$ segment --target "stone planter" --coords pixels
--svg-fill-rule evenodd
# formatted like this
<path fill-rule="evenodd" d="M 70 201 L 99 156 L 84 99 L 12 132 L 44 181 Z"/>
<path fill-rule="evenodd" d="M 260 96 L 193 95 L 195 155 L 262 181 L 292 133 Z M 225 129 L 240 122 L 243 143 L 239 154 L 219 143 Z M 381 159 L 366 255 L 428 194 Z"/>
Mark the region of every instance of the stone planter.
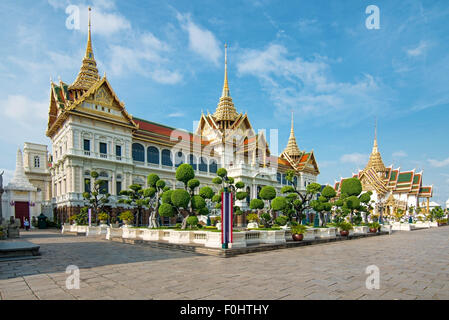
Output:
<path fill-rule="evenodd" d="M 221 240 L 221 232 L 207 232 L 207 237 L 205 245 L 205 247 L 216 248 L 220 248 L 222 247 Z"/>
<path fill-rule="evenodd" d="M 111 240 L 114 237 L 122 237 L 122 235 L 123 229 L 120 228 L 116 228 L 108 227 L 106 231 L 106 238 L 107 240 Z"/>
<path fill-rule="evenodd" d="M 318 232 L 317 229 L 313 228 L 308 228 L 304 234 L 304 240 L 315 240 L 317 237 Z"/>
<path fill-rule="evenodd" d="M 142 234 L 142 239 L 146 241 L 157 241 L 161 239 L 162 239 L 163 230 L 157 229 L 143 229 Z"/>
<path fill-rule="evenodd" d="M 192 231 L 178 231 L 172 230 L 170 233 L 169 243 L 186 244 L 193 242 L 194 232 Z"/>
<path fill-rule="evenodd" d="M 276 243 L 277 244 L 284 243 L 286 242 L 285 235 L 285 231 L 283 230 L 268 230 L 266 231 L 260 231 L 260 243 L 272 244 Z"/>
<path fill-rule="evenodd" d="M 170 240 L 171 236 L 171 231 L 173 230 L 167 229 L 162 229 L 161 240 L 168 241 Z"/>
<path fill-rule="evenodd" d="M 428 222 L 418 221 L 414 224 L 415 226 L 415 228 L 419 229 L 426 228 L 430 228 L 430 223 Z"/>
<path fill-rule="evenodd" d="M 248 222 L 247 228 L 250 229 L 254 229 L 259 228 L 259 226 L 257 222 L 250 222 L 249 224 Z"/>
<path fill-rule="evenodd" d="M 334 238 L 336 237 L 336 233 L 337 229 L 335 227 L 332 227 L 328 228 L 318 228 L 317 231 L 317 238 L 321 239 Z"/>
<path fill-rule="evenodd" d="M 392 232 L 392 225 L 385 224 L 387 225 L 381 225 L 380 230 L 380 231 L 385 232 L 383 231 L 389 232 L 390 235 Z"/>
<path fill-rule="evenodd" d="M 229 248 L 241 248 L 246 247 L 245 234 L 244 232 L 233 232 L 233 242 L 229 244 Z M 210 233 L 216 233 L 214 232 L 207 232 Z"/>
<path fill-rule="evenodd" d="M 137 229 L 129 228 L 125 228 L 121 229 L 123 230 L 122 234 L 122 238 L 127 239 L 137 239 Z"/>
<path fill-rule="evenodd" d="M 435 222 L 429 222 L 430 227 L 438 227 L 438 222 L 434 221 Z"/>
<path fill-rule="evenodd" d="M 367 234 L 369 229 L 367 226 L 354 226 L 353 232 L 356 234 Z"/>

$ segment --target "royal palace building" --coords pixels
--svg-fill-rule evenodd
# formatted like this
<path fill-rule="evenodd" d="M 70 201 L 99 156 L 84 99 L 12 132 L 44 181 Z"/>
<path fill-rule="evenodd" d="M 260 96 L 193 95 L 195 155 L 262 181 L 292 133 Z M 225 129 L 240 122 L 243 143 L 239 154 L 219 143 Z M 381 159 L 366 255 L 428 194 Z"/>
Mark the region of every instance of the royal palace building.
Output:
<path fill-rule="evenodd" d="M 97 171 L 102 179 L 107 181 L 103 191 L 111 194 L 110 208 L 113 215 L 124 208 L 117 201 L 119 192 L 132 184 L 140 184 L 146 188 L 148 174 L 155 173 L 172 188 L 183 187 L 175 178 L 175 170 L 182 163 L 191 163 L 202 186 L 208 185 L 218 191 L 211 181 L 220 167 L 226 168 L 229 176 L 244 183 L 250 196 L 239 204 L 246 209 L 250 198 L 258 197 L 258 192 L 264 185 L 271 185 L 279 189 L 288 183 L 285 178 L 286 170 L 296 171 L 295 182 L 304 191 L 307 185 L 316 181 L 319 170 L 313 151 L 309 152 L 302 151 L 298 148 L 293 128 L 293 116 L 290 136 L 286 148 L 279 156 L 271 154 L 264 132 L 256 133 L 251 124 L 248 115 L 237 112 L 229 90 L 226 48 L 224 83 L 221 96 L 214 114 L 201 114 L 197 128 L 193 133 L 131 116 L 105 76 L 99 75 L 92 45 L 90 18 L 87 45 L 81 68 L 74 82 L 69 84 L 62 81 L 50 83 L 50 103 L 46 135 L 51 139 L 51 197 L 55 214 L 63 220 L 79 211 L 85 204 L 82 194 L 92 188 L 90 171 Z"/>
<path fill-rule="evenodd" d="M 385 167 L 378 147 L 377 138 L 377 129 L 375 132 L 374 145 L 367 164 L 365 168 L 352 176 L 361 180 L 362 187 L 363 191 L 370 191 L 374 194 L 371 196 L 374 206 L 374 211 L 377 213 L 383 212 L 386 216 L 393 215 L 400 208 L 404 213 L 409 212 L 410 208 L 414 211 L 421 206 L 425 211 L 429 212 L 429 201 L 433 193 L 433 186 L 423 186 L 423 171 L 419 172 L 415 170 L 401 171 L 400 167 L 395 169 L 393 166 Z M 342 183 L 345 178 L 342 178 L 334 184 L 338 197 L 340 194 L 340 188 Z M 425 199 L 424 203 L 419 203 L 420 199 Z"/>

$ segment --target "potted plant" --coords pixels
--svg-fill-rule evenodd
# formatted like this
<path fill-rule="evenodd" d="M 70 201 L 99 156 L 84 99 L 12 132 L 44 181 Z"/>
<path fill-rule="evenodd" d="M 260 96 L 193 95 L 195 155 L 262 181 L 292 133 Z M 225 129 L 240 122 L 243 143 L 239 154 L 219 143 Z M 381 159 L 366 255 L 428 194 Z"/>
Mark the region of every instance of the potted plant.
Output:
<path fill-rule="evenodd" d="M 247 217 L 248 222 L 249 222 L 247 226 L 249 229 L 253 228 L 257 228 L 259 227 L 258 223 L 259 219 L 258 215 L 254 213 L 250 213 L 252 214 L 248 214 Z"/>
<path fill-rule="evenodd" d="M 130 225 L 134 219 L 134 215 L 133 214 L 131 211 L 123 211 L 119 216 L 120 220 L 121 219 L 125 225 Z"/>
<path fill-rule="evenodd" d="M 302 241 L 304 237 L 304 233 L 306 232 L 307 228 L 305 225 L 297 224 L 299 225 L 294 225 L 291 227 L 292 239 L 295 241 Z"/>
<path fill-rule="evenodd" d="M 369 232 L 372 233 L 377 233 L 378 229 L 380 228 L 380 224 L 377 222 L 373 222 L 368 224 L 369 228 Z"/>
<path fill-rule="evenodd" d="M 103 212 L 102 212 L 98 214 L 98 219 L 100 220 L 100 224 L 106 224 L 108 220 L 109 216 L 107 213 Z"/>
<path fill-rule="evenodd" d="M 338 224 L 338 228 L 340 229 L 340 235 L 343 236 L 347 236 L 349 235 L 349 231 L 353 229 L 353 225 L 351 223 L 343 221 L 344 222 L 342 222 Z"/>

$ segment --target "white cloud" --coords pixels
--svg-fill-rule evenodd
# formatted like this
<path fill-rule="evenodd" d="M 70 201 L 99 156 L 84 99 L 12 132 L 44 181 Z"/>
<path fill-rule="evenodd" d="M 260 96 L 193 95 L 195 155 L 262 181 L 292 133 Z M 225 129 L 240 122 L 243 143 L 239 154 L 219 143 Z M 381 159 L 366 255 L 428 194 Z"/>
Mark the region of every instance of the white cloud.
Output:
<path fill-rule="evenodd" d="M 407 153 L 403 151 L 396 151 L 398 152 L 394 152 L 392 155 L 393 159 L 394 158 L 406 157 L 407 155 Z"/>
<path fill-rule="evenodd" d="M 439 168 L 442 167 L 449 166 L 449 158 L 443 160 L 442 161 L 431 159 L 428 160 L 431 166 Z"/>
<path fill-rule="evenodd" d="M 407 54 L 412 57 L 416 57 L 421 55 L 424 54 L 429 46 L 428 42 L 424 41 L 420 41 L 419 45 L 417 47 L 410 49 L 407 50 Z"/>
<path fill-rule="evenodd" d="M 295 109 L 303 118 L 319 116 L 321 121 L 330 121 L 344 125 L 348 125 L 347 117 L 353 117 L 354 111 L 363 118 L 372 115 L 381 107 L 385 107 L 385 101 L 382 97 L 390 90 L 385 88 L 379 80 L 368 74 L 364 74 L 353 82 L 339 82 L 334 80 L 331 72 L 330 63 L 336 63 L 326 57 L 316 56 L 311 60 L 306 60 L 300 57 L 291 57 L 286 47 L 278 44 L 271 44 L 264 50 L 244 50 L 239 59 L 237 67 L 240 75 L 250 75 L 259 78 L 264 88 L 269 94 L 273 102 L 278 108 L 278 114 L 283 115 L 289 113 L 291 109 Z"/>
<path fill-rule="evenodd" d="M 91 14 L 92 28 L 92 33 L 105 36 L 110 36 L 124 30 L 131 30 L 131 23 L 122 15 L 116 11 L 115 1 L 103 0 L 94 0 L 93 2 Z M 80 25 L 80 31 L 87 34 L 88 26 L 88 6 L 84 4 L 77 4 L 70 1 L 52 0 L 48 0 L 49 4 L 54 8 L 58 10 L 62 10 L 66 15 L 65 10 L 69 5 L 74 5 L 78 6 L 80 15 L 79 19 Z"/>
<path fill-rule="evenodd" d="M 108 70 L 115 75 L 122 75 L 130 72 L 137 73 L 150 78 L 157 82 L 165 84 L 174 84 L 182 81 L 182 74 L 177 70 L 172 71 L 166 66 L 171 63 L 166 54 L 172 50 L 170 46 L 156 37 L 151 33 L 145 33 L 132 42 L 128 43 L 127 47 L 119 45 L 111 45 L 109 50 L 110 60 Z"/>
<path fill-rule="evenodd" d="M 177 13 L 177 18 L 180 23 L 182 28 L 188 33 L 189 37 L 189 49 L 198 54 L 205 59 L 214 63 L 214 64 L 218 64 L 222 53 L 219 42 L 211 31 L 200 26 L 194 23 L 191 18 L 190 14 L 185 14 Z"/>
<path fill-rule="evenodd" d="M 351 154 L 346 154 L 341 156 L 340 161 L 344 163 L 351 163 L 360 166 L 360 165 L 364 165 L 367 163 L 368 159 L 369 156 L 367 154 L 353 153 Z"/>
<path fill-rule="evenodd" d="M 3 142 L 11 145 L 21 145 L 25 141 L 41 143 L 48 143 L 44 133 L 46 128 L 49 103 L 48 98 L 39 102 L 22 95 L 10 95 L 4 100 L 0 100 L 0 126 L 5 133 L 14 133 L 12 134 L 6 134 L 0 137 Z"/>
<path fill-rule="evenodd" d="M 184 113 L 180 112 L 173 112 L 175 113 L 171 113 L 166 116 L 170 118 L 175 118 L 184 117 L 185 115 Z"/>

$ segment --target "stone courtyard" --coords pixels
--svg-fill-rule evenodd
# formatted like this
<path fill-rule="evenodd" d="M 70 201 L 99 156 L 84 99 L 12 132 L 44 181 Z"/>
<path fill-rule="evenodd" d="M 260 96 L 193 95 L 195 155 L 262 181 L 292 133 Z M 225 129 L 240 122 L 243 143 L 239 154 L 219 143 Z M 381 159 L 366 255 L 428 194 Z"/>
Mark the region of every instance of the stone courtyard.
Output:
<path fill-rule="evenodd" d="M 0 299 L 227 299 L 449 299 L 449 226 L 408 232 L 394 232 L 392 235 L 241 255 L 227 259 L 185 252 L 112 242 L 91 238 L 62 235 L 55 230 L 40 230 L 21 233 L 21 239 L 40 245 L 41 257 L 34 259 L 0 262 Z M 365 272 L 368 265 L 376 265 L 380 271 L 380 289 L 367 290 L 365 282 L 368 276 Z M 77 265 L 80 270 L 80 289 L 66 289 L 66 280 L 69 275 L 65 273 L 68 265 Z"/>

